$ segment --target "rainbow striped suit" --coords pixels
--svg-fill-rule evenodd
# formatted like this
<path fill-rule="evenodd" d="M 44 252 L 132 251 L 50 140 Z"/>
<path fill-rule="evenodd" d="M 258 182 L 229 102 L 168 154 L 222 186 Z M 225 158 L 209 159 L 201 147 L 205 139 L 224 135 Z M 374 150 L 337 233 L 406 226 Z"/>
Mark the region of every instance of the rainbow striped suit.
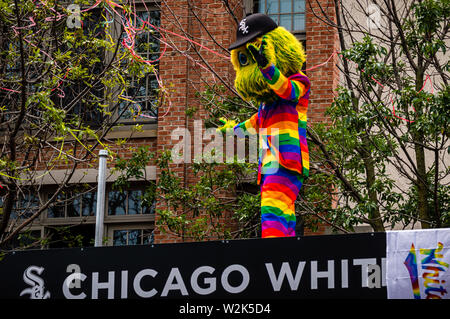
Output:
<path fill-rule="evenodd" d="M 276 101 L 270 104 L 261 103 L 258 112 L 248 120 L 239 124 L 234 127 L 235 134 L 241 137 L 251 134 L 259 134 L 260 143 L 259 152 L 258 183 L 261 187 L 261 212 L 262 238 L 295 236 L 295 201 L 305 178 L 309 176 L 309 155 L 306 137 L 307 109 L 310 90 L 310 81 L 302 72 L 286 77 L 272 64 L 260 70 L 270 87 L 278 97 Z"/>

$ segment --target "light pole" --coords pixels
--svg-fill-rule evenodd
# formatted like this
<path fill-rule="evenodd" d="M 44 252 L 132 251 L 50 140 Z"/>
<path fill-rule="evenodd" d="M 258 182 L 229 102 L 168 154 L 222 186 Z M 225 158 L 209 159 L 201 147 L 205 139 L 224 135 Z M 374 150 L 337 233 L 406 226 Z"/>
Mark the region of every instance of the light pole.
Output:
<path fill-rule="evenodd" d="M 104 224 L 105 202 L 106 175 L 106 164 L 107 160 L 108 152 L 107 150 L 100 150 L 99 155 L 99 160 L 98 183 L 97 199 L 96 216 L 95 241 L 95 247 L 102 247 Z"/>

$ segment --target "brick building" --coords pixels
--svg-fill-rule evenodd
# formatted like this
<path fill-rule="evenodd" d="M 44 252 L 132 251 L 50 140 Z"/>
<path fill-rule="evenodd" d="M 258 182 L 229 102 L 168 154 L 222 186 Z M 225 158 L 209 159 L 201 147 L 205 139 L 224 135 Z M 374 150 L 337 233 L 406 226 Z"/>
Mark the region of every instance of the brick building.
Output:
<path fill-rule="evenodd" d="M 292 31 L 305 45 L 307 56 L 307 68 L 325 62 L 338 48 L 337 32 L 323 22 L 321 10 L 325 10 L 330 18 L 334 16 L 334 2 L 329 0 L 310 1 L 300 0 L 221 1 L 217 0 L 172 0 L 156 2 L 146 0 L 146 6 L 138 5 L 140 1 L 136 1 L 136 11 L 144 18 L 150 15 L 153 23 L 158 24 L 164 29 L 164 42 L 147 37 L 147 41 L 165 51 L 158 63 L 159 80 L 171 89 L 170 99 L 155 109 L 153 89 L 157 86 L 156 77 L 148 76 L 145 82 L 139 84 L 140 96 L 144 109 L 157 116 L 138 119 L 143 129 L 137 133 L 131 130 L 136 121 L 126 116 L 120 119 L 120 124 L 105 137 L 111 148 L 119 152 L 124 159 L 130 158 L 135 147 L 146 145 L 153 151 L 171 150 L 175 142 L 170 135 L 176 128 L 187 128 L 193 133 L 194 119 L 185 114 L 188 108 L 199 103 L 196 93 L 204 88 L 206 83 L 216 81 L 218 75 L 228 84 L 233 83 L 234 75 L 230 61 L 193 43 L 185 38 L 199 43 L 222 55 L 228 56 L 226 48 L 234 41 L 237 23 L 245 14 L 256 12 L 267 13 L 279 24 Z M 149 181 L 158 179 L 159 171 L 151 162 L 146 168 L 146 182 L 135 182 L 127 192 L 121 193 L 110 187 L 116 176 L 108 173 L 104 223 L 107 245 L 122 245 L 173 242 L 181 239 L 155 230 L 155 208 L 162 208 L 160 202 L 148 207 L 143 207 L 140 195 Z M 75 233 L 83 235 L 83 245 L 91 245 L 94 237 L 96 194 L 94 189 L 97 178 L 96 161 L 79 166 L 70 183 L 91 185 L 93 188 L 69 203 L 50 208 L 35 221 L 28 230 L 37 237 L 53 232 L 57 227 L 67 226 Z M 307 73 L 312 83 L 308 116 L 309 123 L 327 121 L 324 112 L 333 100 L 333 90 L 337 87 L 339 79 L 338 71 L 335 65 L 338 61 L 333 59 L 328 63 Z M 68 170 L 62 167 L 55 167 L 50 174 L 42 179 L 43 186 L 38 196 L 48 197 Z M 194 181 L 195 177 L 189 164 L 173 164 L 178 176 L 187 183 Z M 128 138 L 124 145 L 116 146 L 114 140 Z M 198 65 L 212 66 L 216 75 Z M 205 118 L 205 112 L 199 111 L 195 119 Z M 62 241 L 50 247 L 65 246 Z M 138 52 L 144 56 L 151 57 L 149 52 Z M 326 230 L 321 228 L 319 234 Z M 305 230 L 305 235 L 311 233 Z"/>
<path fill-rule="evenodd" d="M 258 12 L 269 14 L 278 24 L 293 32 L 304 45 L 307 55 L 307 67 L 320 64 L 327 60 L 339 48 L 337 32 L 322 21 L 323 15 L 320 11 L 324 9 L 329 18 L 334 16 L 334 1 L 310 1 L 306 0 L 276 1 L 265 0 L 257 1 L 248 0 L 230 2 L 228 7 L 222 2 L 206 0 L 196 5 L 198 9 L 192 8 L 195 13 L 195 17 L 188 17 L 189 7 L 183 0 L 178 7 L 179 15 L 187 18 L 178 22 L 190 30 L 196 30 L 191 35 L 201 38 L 214 37 L 223 48 L 227 48 L 234 41 L 237 23 L 227 11 L 231 8 L 234 15 L 239 20 L 245 15 Z M 170 59 L 166 57 L 161 58 L 160 67 L 161 77 L 173 82 L 177 90 L 176 105 L 172 105 L 168 115 L 162 118 L 158 118 L 157 149 L 161 150 L 172 149 L 174 142 L 169 134 L 178 127 L 186 127 L 193 133 L 193 119 L 188 117 L 185 113 L 186 107 L 199 104 L 195 94 L 202 85 L 205 78 L 213 80 L 211 73 L 198 67 L 188 59 L 176 55 L 181 67 L 173 70 L 173 59 L 169 53 Z M 335 66 L 337 59 L 336 54 L 327 64 L 307 74 L 312 83 L 308 116 L 309 123 L 327 121 L 324 112 L 333 100 L 333 92 L 337 87 L 339 79 L 338 70 Z M 202 55 L 217 72 L 232 84 L 234 79 L 234 72 L 230 62 L 209 52 Z M 188 164 L 181 164 L 179 168 L 180 176 L 189 182 L 193 177 Z M 156 231 L 155 242 L 173 242 L 181 239 Z M 162 25 L 170 28 L 174 25 L 171 14 L 165 12 L 165 8 L 161 6 L 162 14 Z M 184 47 L 195 55 L 194 51 L 184 39 L 178 39 L 180 47 Z M 211 43 L 211 48 L 222 53 L 226 53 L 219 45 Z M 325 226 L 320 226 L 318 233 L 326 232 Z M 310 230 L 304 229 L 304 235 L 312 234 Z M 165 114 L 166 110 L 159 109 L 159 114 Z M 179 32 L 179 27 L 175 26 L 172 31 Z M 199 117 L 204 118 L 200 110 Z"/>

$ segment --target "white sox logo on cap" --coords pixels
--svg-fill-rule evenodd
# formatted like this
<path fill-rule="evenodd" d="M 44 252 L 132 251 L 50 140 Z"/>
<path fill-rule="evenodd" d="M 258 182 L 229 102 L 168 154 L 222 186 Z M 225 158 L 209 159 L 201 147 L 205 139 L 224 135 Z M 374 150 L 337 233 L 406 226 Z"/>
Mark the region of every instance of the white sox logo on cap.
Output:
<path fill-rule="evenodd" d="M 240 23 L 239 31 L 240 29 L 242 32 L 242 34 L 247 34 L 248 32 L 248 26 L 246 26 L 246 19 L 243 19 Z"/>
<path fill-rule="evenodd" d="M 229 50 L 232 50 L 247 43 L 252 40 L 259 36 L 261 36 L 273 30 L 279 26 L 268 16 L 260 13 L 255 13 L 257 14 L 252 14 L 243 19 L 239 22 L 238 27 L 236 31 L 236 41 L 230 45 Z"/>

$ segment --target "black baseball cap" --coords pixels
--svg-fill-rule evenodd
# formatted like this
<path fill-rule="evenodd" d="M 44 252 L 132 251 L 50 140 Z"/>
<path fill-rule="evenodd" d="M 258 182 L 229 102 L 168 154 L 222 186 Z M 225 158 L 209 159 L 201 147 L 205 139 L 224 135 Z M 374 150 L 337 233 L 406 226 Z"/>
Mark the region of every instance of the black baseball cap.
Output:
<path fill-rule="evenodd" d="M 252 14 L 241 20 L 236 33 L 236 40 L 229 48 L 229 50 L 232 50 L 243 45 L 252 40 L 268 32 L 273 30 L 279 26 L 268 16 L 264 14 L 260 13 L 255 13 L 257 14 Z"/>

